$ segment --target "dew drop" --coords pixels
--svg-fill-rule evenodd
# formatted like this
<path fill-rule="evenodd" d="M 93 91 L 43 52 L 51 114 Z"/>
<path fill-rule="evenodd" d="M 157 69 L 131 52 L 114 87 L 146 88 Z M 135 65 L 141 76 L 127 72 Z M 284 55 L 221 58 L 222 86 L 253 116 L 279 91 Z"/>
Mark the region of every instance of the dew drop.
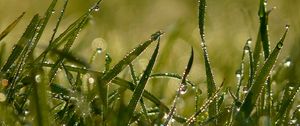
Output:
<path fill-rule="evenodd" d="M 286 25 L 285 28 L 288 29 L 289 29 L 290 25 Z"/>
<path fill-rule="evenodd" d="M 95 82 L 94 78 L 90 77 L 89 79 L 88 77 L 88 83 L 93 84 Z"/>
<path fill-rule="evenodd" d="M 55 10 L 52 10 L 51 13 L 54 14 L 55 12 Z"/>
<path fill-rule="evenodd" d="M 40 30 L 41 27 L 39 26 L 35 28 L 37 29 L 35 30 Z"/>
<path fill-rule="evenodd" d="M 292 119 L 294 120 L 290 120 L 289 124 L 296 124 L 297 123 L 297 119 Z"/>
<path fill-rule="evenodd" d="M 96 50 L 98 54 L 102 53 L 102 48 L 97 48 Z"/>
<path fill-rule="evenodd" d="M 291 65 L 291 61 L 290 60 L 286 60 L 286 62 L 284 64 L 285 67 L 290 67 Z"/>
<path fill-rule="evenodd" d="M 25 116 L 29 114 L 29 111 L 27 110 L 25 110 L 24 113 Z"/>
<path fill-rule="evenodd" d="M 2 79 L 1 81 L 2 87 L 7 87 L 9 84 L 8 80 L 6 79 Z"/>
<path fill-rule="evenodd" d="M 96 38 L 92 41 L 92 45 L 91 45 L 93 50 L 95 50 L 99 53 L 100 50 L 100 53 L 106 50 L 107 44 L 106 46 L 106 41 L 102 38 L 98 37 L 100 38 Z"/>
<path fill-rule="evenodd" d="M 96 11 L 96 12 L 100 10 L 100 7 L 98 5 L 94 7 L 94 11 Z"/>
<path fill-rule="evenodd" d="M 249 46 L 245 46 L 244 49 L 245 53 L 249 53 L 250 49 L 250 47 Z"/>
<path fill-rule="evenodd" d="M 290 85 L 289 90 L 293 90 L 295 88 L 291 86 Z"/>
<path fill-rule="evenodd" d="M 6 101 L 6 95 L 2 93 L 0 93 L 0 102 L 2 102 Z"/>
<path fill-rule="evenodd" d="M 281 49 L 283 47 L 283 43 L 281 42 L 279 42 L 276 47 L 279 49 Z"/>
<path fill-rule="evenodd" d="M 248 39 L 246 44 L 251 44 L 252 42 L 252 38 L 250 38 Z"/>
<path fill-rule="evenodd" d="M 187 91 L 187 85 L 185 84 L 181 84 L 180 89 L 179 90 L 180 94 L 185 94 Z"/>
<path fill-rule="evenodd" d="M 265 0 L 264 3 L 265 7 L 267 5 L 267 1 Z"/>
<path fill-rule="evenodd" d="M 236 72 L 236 76 L 239 80 L 240 79 L 242 75 L 241 70 L 237 70 Z"/>
<path fill-rule="evenodd" d="M 204 47 L 205 47 L 205 43 L 203 42 L 201 42 L 201 46 Z"/>
<path fill-rule="evenodd" d="M 41 81 L 41 75 L 36 75 L 35 77 L 35 81 L 38 83 L 42 82 Z"/>

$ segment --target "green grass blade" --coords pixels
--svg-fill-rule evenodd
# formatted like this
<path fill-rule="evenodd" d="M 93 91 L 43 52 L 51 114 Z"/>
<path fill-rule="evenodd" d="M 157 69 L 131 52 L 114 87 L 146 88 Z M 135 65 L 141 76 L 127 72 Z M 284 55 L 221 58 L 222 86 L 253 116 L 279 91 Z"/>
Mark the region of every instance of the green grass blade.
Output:
<path fill-rule="evenodd" d="M 33 111 L 34 112 L 36 113 L 35 118 L 35 125 L 43 126 L 47 126 L 50 125 L 50 120 L 49 111 L 50 113 L 49 107 L 47 101 L 48 103 L 47 89 L 47 85 L 44 77 L 41 73 L 40 75 L 37 69 L 33 71 L 32 70 L 31 77 L 33 89 L 32 98 L 31 103 L 32 101 L 32 105 L 31 107 Z"/>
<path fill-rule="evenodd" d="M 183 91 L 185 93 L 187 89 L 186 79 L 188 75 L 189 74 L 192 67 L 193 62 L 194 58 L 194 52 L 192 47 L 191 55 L 188 62 L 187 66 L 183 75 L 183 77 L 180 84 L 178 89 L 174 100 L 173 103 L 172 107 L 163 125 L 166 126 L 168 125 L 170 120 L 171 120 L 174 115 L 176 109 L 176 105 L 179 97 L 181 93 L 182 95 Z"/>
<path fill-rule="evenodd" d="M 108 72 L 104 74 L 100 81 L 100 84 L 105 85 L 107 84 L 113 79 L 127 66 L 143 52 L 150 44 L 158 39 L 163 33 L 159 31 L 151 35 L 151 38 L 138 46 L 135 48 L 129 53 L 120 61 L 114 66 L 111 70 L 107 71 Z"/>
<path fill-rule="evenodd" d="M 25 12 L 23 12 L 19 17 L 8 26 L 5 30 L 1 32 L 0 37 L 0 41 L 7 36 L 10 32 L 18 23 L 22 18 L 24 16 Z"/>
<path fill-rule="evenodd" d="M 49 42 L 50 43 L 53 41 L 59 27 L 65 12 L 66 8 L 68 4 L 68 1 L 70 0 L 65 0 L 64 3 L 63 7 L 60 13 L 60 17 L 59 15 L 55 28 L 53 29 L 53 33 Z"/>
<path fill-rule="evenodd" d="M 260 33 L 263 49 L 265 59 L 267 59 L 270 53 L 270 45 L 268 29 L 268 12 L 267 14 L 266 9 L 267 1 L 265 0 L 260 0 L 259 19 L 260 17 Z"/>
<path fill-rule="evenodd" d="M 206 100 L 205 102 L 200 108 L 197 112 L 190 117 L 188 119 L 185 123 L 189 125 L 191 125 L 195 123 L 196 119 L 196 117 L 202 113 L 208 108 L 209 108 L 209 105 L 213 103 L 218 97 L 220 95 L 218 95 L 224 84 L 224 80 L 220 86 L 213 95 L 213 96 Z M 214 118 L 215 114 L 214 116 L 211 118 Z"/>
<path fill-rule="evenodd" d="M 81 29 L 85 26 L 86 26 L 86 25 L 88 21 L 88 17 L 87 17 L 83 19 L 82 19 L 81 23 L 77 26 L 75 31 L 72 34 L 65 45 L 62 51 L 62 52 L 66 54 L 70 52 L 69 51 Z M 65 55 L 60 55 L 58 60 L 57 60 L 55 64 L 56 64 L 51 70 L 49 74 L 50 83 L 52 82 L 56 73 L 59 68 L 61 63 L 64 61 L 65 57 Z"/>
<path fill-rule="evenodd" d="M 6 43 L 4 43 L 0 45 L 0 66 L 2 66 L 3 65 L 5 60 L 4 59 L 5 54 L 6 50 Z"/>
<path fill-rule="evenodd" d="M 51 16 L 55 6 L 57 2 L 57 0 L 52 0 L 52 2 L 45 13 L 44 18 L 44 19 L 39 27 L 39 30 L 37 35 L 35 39 L 35 41 L 39 41 L 39 40 L 43 34 L 45 27 L 46 27 Z M 34 48 L 36 45 L 35 43 Z"/>
<path fill-rule="evenodd" d="M 299 88 L 300 84 L 298 84 L 288 83 L 286 87 L 285 86 L 284 94 L 280 103 L 280 107 L 277 113 L 276 114 L 276 125 L 283 125 L 284 121 L 289 121 L 284 118 L 288 118 L 287 119 L 289 118 L 284 116 L 289 116 L 289 113 L 288 108 L 290 108 L 294 102 L 294 100 L 298 91 L 299 91 Z"/>
<path fill-rule="evenodd" d="M 127 125 L 129 125 L 130 121 L 130 120 L 133 116 L 133 114 L 137 105 L 137 103 L 141 98 L 144 91 L 145 85 L 146 85 L 153 68 L 156 60 L 157 54 L 158 56 L 159 44 L 159 39 L 161 38 L 158 38 L 158 42 L 156 47 L 148 64 L 145 71 L 144 72 L 140 80 L 133 93 L 133 95 L 129 103 L 127 110 L 128 115 L 127 115 L 123 121 L 124 123 L 122 124 Z"/>
<path fill-rule="evenodd" d="M 206 4 L 206 0 L 200 0 L 199 7 L 199 26 L 201 41 L 201 46 L 204 54 L 203 54 L 205 62 L 205 68 L 207 81 L 208 99 L 210 96 L 211 98 L 213 94 L 216 90 L 216 87 L 214 79 L 212 70 L 211 69 L 208 53 L 205 40 L 205 25 L 204 27 L 205 21 Z M 214 101 L 210 104 L 209 109 L 209 118 L 211 118 L 217 114 L 218 108 L 217 110 L 217 105 L 215 101 Z"/>
<path fill-rule="evenodd" d="M 2 68 L 1 70 L 2 72 L 6 72 L 11 66 L 20 55 L 20 54 L 23 50 L 24 49 L 26 44 L 27 44 L 27 42 L 31 40 L 35 34 L 36 27 L 38 24 L 39 20 L 39 16 L 37 15 L 35 15 L 32 19 L 30 23 L 27 27 L 21 38 L 18 42 L 13 49 L 12 53 L 11 54 L 5 64 Z"/>
<path fill-rule="evenodd" d="M 258 97 L 271 71 L 276 61 L 280 51 L 283 45 L 284 40 L 288 30 L 288 26 L 283 36 L 277 44 L 276 46 L 269 57 L 265 62 L 263 66 L 260 71 L 258 71 L 257 75 L 255 78 L 255 80 L 247 95 L 241 108 L 241 112 L 245 115 L 243 116 L 247 118 L 251 115 L 250 114 L 254 107 Z"/>
<path fill-rule="evenodd" d="M 151 124 L 150 119 L 147 113 L 148 113 L 146 107 L 145 103 L 144 102 L 143 98 L 140 99 L 140 104 L 142 108 L 143 112 L 144 117 L 145 115 L 147 125 L 150 125 Z M 134 84 L 137 85 L 138 85 L 138 79 L 135 72 L 134 67 L 132 63 L 129 64 L 129 65 L 131 76 L 132 79 Z"/>
<path fill-rule="evenodd" d="M 175 79 L 182 80 L 183 77 L 180 75 L 176 73 L 155 73 L 151 75 L 150 78 L 166 78 Z M 195 86 L 196 84 L 187 79 L 186 80 L 187 84 L 190 84 L 191 86 Z"/>
<path fill-rule="evenodd" d="M 257 36 L 257 38 L 254 49 L 253 54 L 253 70 L 256 71 L 259 64 L 260 57 L 262 45 L 261 42 L 261 38 L 260 31 L 261 33 L 260 29 L 259 32 Z"/>
<path fill-rule="evenodd" d="M 45 57 L 49 51 L 53 49 L 58 47 L 60 45 L 64 43 L 69 37 L 70 35 L 71 37 L 73 32 L 77 30 L 77 26 L 83 22 L 81 21 L 85 19 L 95 10 L 94 7 L 97 6 L 99 7 L 99 5 L 102 0 L 99 0 L 92 8 L 80 17 L 75 21 L 62 33 L 55 39 L 49 43 L 49 46 L 35 59 L 34 63 L 38 63 L 40 60 L 44 61 Z M 66 7 L 66 4 L 65 5 Z"/>

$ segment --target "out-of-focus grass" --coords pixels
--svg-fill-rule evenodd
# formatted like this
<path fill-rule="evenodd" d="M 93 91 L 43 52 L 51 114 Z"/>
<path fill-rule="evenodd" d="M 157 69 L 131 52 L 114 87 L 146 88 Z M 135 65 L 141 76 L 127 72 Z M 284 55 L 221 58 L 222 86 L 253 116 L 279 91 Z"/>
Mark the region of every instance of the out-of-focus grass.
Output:
<path fill-rule="evenodd" d="M 92 20 L 87 31 L 83 33 L 80 41 L 85 41 L 77 50 L 88 52 L 87 48 L 89 48 L 93 39 L 99 37 L 104 38 L 108 44 L 108 48 L 111 49 L 118 47 L 122 47 L 124 49 L 111 52 L 112 57 L 120 59 L 122 55 L 135 45 L 137 40 L 141 40 L 156 29 L 161 29 L 167 32 L 166 36 L 169 36 L 168 31 L 174 29 L 178 21 L 181 26 L 180 31 L 174 40 L 175 48 L 181 48 L 184 43 L 189 43 L 196 44 L 198 41 L 196 14 L 197 6 L 194 5 L 198 2 L 193 0 L 182 1 L 164 0 L 165 1 L 155 0 L 145 0 L 141 1 L 137 0 L 125 1 L 112 0 L 108 1 L 104 1 L 100 13 L 93 15 L 94 20 Z M 240 0 L 231 1 L 225 0 L 218 0 L 214 1 L 208 1 L 209 6 L 207 17 L 208 22 L 206 28 L 207 32 L 212 33 L 206 35 L 208 43 L 213 45 L 208 47 L 211 51 L 211 58 L 212 62 L 218 62 L 218 65 L 212 64 L 216 70 L 216 77 L 220 82 L 225 76 L 231 83 L 232 81 L 234 70 L 239 65 L 235 65 L 239 60 L 239 56 L 233 54 L 240 52 L 244 42 L 248 37 L 255 38 L 258 26 L 257 7 L 258 1 L 251 1 L 251 2 Z M 270 20 L 270 41 L 274 44 L 281 32 L 280 26 L 284 25 L 288 23 L 292 26 L 291 31 L 296 31 L 291 33 L 287 39 L 289 41 L 296 37 L 300 27 L 298 23 L 299 11 L 297 8 L 300 4 L 298 1 L 269 1 L 269 9 L 274 6 L 277 8 L 271 13 Z M 24 19 L 28 21 L 32 14 L 39 12 L 43 12 L 43 8 L 48 7 L 49 1 L 25 0 L 20 4 L 15 0 L 2 0 L 0 3 L 0 18 L 1 20 L 0 29 L 4 29 L 11 20 L 25 10 L 27 13 Z M 66 14 L 62 23 L 62 28 L 78 15 L 82 14 L 93 2 L 93 0 L 81 1 L 77 0 L 70 2 Z M 8 36 L 5 40 L 12 40 L 21 35 L 21 32 L 16 32 L 23 29 L 27 23 L 23 20 L 17 28 L 18 30 L 12 32 L 13 36 Z M 170 58 L 174 58 L 181 53 L 178 49 L 173 49 L 176 50 Z M 289 42 L 284 50 L 289 50 L 293 43 Z M 50 25 L 54 25 L 55 19 L 51 19 Z M 290 51 L 283 51 L 284 54 L 288 54 Z M 59 10 L 53 15 L 58 15 Z M 180 66 L 185 66 L 182 61 Z M 62 6 L 62 2 L 57 5 Z M 225 49 L 230 47 L 230 51 Z"/>

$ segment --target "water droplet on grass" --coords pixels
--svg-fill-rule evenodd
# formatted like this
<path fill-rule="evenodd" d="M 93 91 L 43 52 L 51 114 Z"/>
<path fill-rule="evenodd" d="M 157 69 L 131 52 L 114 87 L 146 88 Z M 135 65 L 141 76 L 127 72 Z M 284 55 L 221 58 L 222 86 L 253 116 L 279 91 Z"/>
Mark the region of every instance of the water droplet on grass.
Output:
<path fill-rule="evenodd" d="M 239 80 L 240 79 L 242 75 L 241 70 L 237 70 L 236 72 L 236 76 Z"/>
<path fill-rule="evenodd" d="M 51 13 L 54 14 L 55 12 L 55 10 L 52 10 Z"/>
<path fill-rule="evenodd" d="M 41 81 L 41 75 L 36 75 L 35 77 L 35 81 L 38 83 L 42 82 Z"/>
<path fill-rule="evenodd" d="M 187 91 L 187 85 L 185 84 L 181 84 L 180 89 L 179 90 L 180 94 L 185 94 Z"/>
<path fill-rule="evenodd" d="M 97 48 L 96 50 L 98 54 L 102 53 L 102 48 Z"/>
<path fill-rule="evenodd" d="M 6 79 L 2 79 L 1 81 L 2 87 L 7 87 L 9 84 L 8 80 Z"/>
<path fill-rule="evenodd" d="M 283 47 L 283 43 L 281 42 L 279 42 L 276 47 L 279 49 L 281 49 Z"/>
<path fill-rule="evenodd" d="M 286 25 L 285 28 L 288 29 L 289 29 L 290 25 Z"/>
<path fill-rule="evenodd" d="M 290 67 L 291 65 L 291 60 L 289 59 L 287 59 L 284 64 L 284 67 Z"/>
<path fill-rule="evenodd" d="M 0 102 L 2 102 L 6 101 L 6 95 L 2 93 L 0 93 Z"/>
<path fill-rule="evenodd" d="M 24 113 L 25 116 L 29 114 L 29 111 L 27 110 L 25 110 Z"/>
<path fill-rule="evenodd" d="M 97 51 L 97 53 L 100 53 L 106 50 L 107 44 L 106 46 L 106 41 L 102 38 L 97 38 L 93 40 L 92 43 L 92 49 Z"/>
<path fill-rule="evenodd" d="M 94 78 L 90 77 L 89 79 L 88 77 L 88 83 L 93 84 L 95 82 Z"/>
<path fill-rule="evenodd" d="M 96 12 L 100 10 L 100 7 L 98 5 L 94 7 L 94 11 L 96 11 Z"/>

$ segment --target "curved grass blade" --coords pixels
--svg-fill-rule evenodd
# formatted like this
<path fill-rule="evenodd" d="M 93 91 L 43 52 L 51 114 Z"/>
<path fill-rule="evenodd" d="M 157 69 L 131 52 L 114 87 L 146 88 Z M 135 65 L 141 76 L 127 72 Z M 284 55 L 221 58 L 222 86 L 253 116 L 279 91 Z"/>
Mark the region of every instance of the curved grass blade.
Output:
<path fill-rule="evenodd" d="M 44 61 L 45 57 L 49 51 L 53 49 L 54 48 L 56 48 L 65 42 L 66 42 L 67 39 L 71 36 L 72 36 L 72 33 L 77 30 L 77 26 L 82 23 L 82 20 L 86 19 L 95 9 L 95 7 L 99 7 L 99 5 L 102 0 L 99 0 L 92 8 L 80 17 L 75 21 L 62 33 L 55 39 L 49 43 L 49 46 L 35 59 L 34 63 L 36 63 L 40 62 L 40 60 Z M 66 2 L 65 5 L 63 6 L 66 6 Z M 62 14 L 61 15 L 62 17 Z"/>
<path fill-rule="evenodd" d="M 5 30 L 1 32 L 0 37 L 0 41 L 7 36 L 10 32 L 18 23 L 22 18 L 24 16 L 25 12 L 23 12 L 20 16 L 9 25 Z"/>
<path fill-rule="evenodd" d="M 76 28 L 76 29 L 72 34 L 65 45 L 62 51 L 62 52 L 66 54 L 70 52 L 69 51 L 81 29 L 85 26 L 86 26 L 86 25 L 88 21 L 88 17 L 82 19 L 80 25 L 79 23 L 77 27 Z M 55 64 L 56 64 L 51 70 L 49 74 L 49 80 L 50 78 L 49 82 L 51 83 L 52 82 L 57 71 L 60 66 L 60 64 L 64 61 L 65 57 L 65 55 L 60 55 L 58 60 L 57 60 Z"/>
<path fill-rule="evenodd" d="M 279 125 L 283 125 L 284 121 L 288 121 L 286 116 L 289 116 L 289 113 L 288 108 L 290 108 L 294 102 L 294 100 L 296 96 L 297 92 L 299 92 L 299 88 L 300 84 L 296 84 L 288 83 L 286 87 L 285 86 L 284 94 L 281 101 L 279 110 L 278 111 L 276 114 L 276 123 L 274 124 Z"/>
<path fill-rule="evenodd" d="M 30 55 L 32 55 L 33 51 L 33 50 L 36 46 L 39 40 L 43 34 L 44 31 L 46 26 L 47 26 L 49 20 L 51 16 L 55 6 L 57 2 L 57 0 L 52 0 L 52 2 L 45 13 L 45 15 L 41 23 L 38 27 L 39 27 L 39 29 L 37 33 L 37 37 L 36 35 L 35 40 L 37 42 L 34 42 L 32 50 L 29 51 Z"/>
<path fill-rule="evenodd" d="M 53 29 L 53 33 L 49 42 L 50 43 L 53 41 L 56 34 L 59 26 L 62 20 L 62 18 L 64 15 L 66 8 L 68 4 L 68 1 L 70 0 L 65 0 L 64 3 L 62 10 L 60 12 L 60 16 L 58 18 L 55 28 Z"/>
<path fill-rule="evenodd" d="M 140 105 L 141 105 L 143 112 L 144 117 L 145 115 L 146 121 L 145 123 L 148 123 L 144 125 L 150 125 L 151 124 L 150 119 L 147 113 L 148 113 L 143 99 L 142 96 L 140 100 Z M 137 85 L 138 85 L 138 77 L 137 79 L 133 64 L 131 62 L 129 65 L 131 76 L 132 79 L 134 84 Z"/>
<path fill-rule="evenodd" d="M 2 43 L 4 44 L 0 45 L 0 65 L 1 67 L 4 63 L 4 59 L 6 50 L 6 43 Z"/>
<path fill-rule="evenodd" d="M 164 113 L 168 113 L 170 111 L 168 107 L 157 98 L 146 90 L 143 93 L 143 97 L 144 97 L 152 102 L 164 112 Z M 112 82 L 113 83 L 120 86 L 128 89 L 132 91 L 136 88 L 136 85 L 131 82 L 128 81 L 118 77 L 117 77 L 113 79 Z M 67 66 L 64 67 L 70 71 L 79 72 L 83 74 L 88 73 L 92 74 L 96 74 L 98 76 L 102 76 L 103 74 L 103 73 L 95 71 L 82 68 L 79 68 L 65 65 Z M 177 115 L 175 115 L 174 118 L 177 122 L 183 123 L 187 122 L 185 121 L 187 120 Z M 49 64 L 43 63 L 42 66 L 47 67 L 53 67 L 54 64 Z M 55 88 L 57 86 L 56 84 Z"/>
<path fill-rule="evenodd" d="M 129 125 L 130 121 L 130 120 L 133 116 L 133 114 L 137 105 L 137 103 L 141 98 L 143 94 L 145 86 L 146 85 L 153 68 L 157 57 L 159 48 L 160 40 L 159 35 L 158 38 L 152 39 L 150 40 L 154 40 L 158 39 L 158 42 L 156 47 L 148 64 L 138 84 L 134 90 L 133 95 L 129 103 L 127 110 L 127 115 L 123 121 L 124 123 L 122 124 L 126 125 Z M 160 36 L 160 33 L 159 34 Z"/>
<path fill-rule="evenodd" d="M 182 80 L 183 77 L 180 75 L 176 73 L 155 73 L 151 75 L 150 74 L 150 78 L 166 78 L 175 79 Z M 187 84 L 191 84 L 189 85 L 194 86 L 197 85 L 187 79 L 186 80 Z"/>
<path fill-rule="evenodd" d="M 255 78 L 255 80 L 246 97 L 243 104 L 242 105 L 240 113 L 243 113 L 243 117 L 247 118 L 251 115 L 250 114 L 254 107 L 258 97 L 271 71 L 276 61 L 281 49 L 288 30 L 288 27 L 286 27 L 286 30 L 284 34 L 273 50 L 271 54 L 264 64 L 260 71 L 258 71 L 257 75 Z"/>
<path fill-rule="evenodd" d="M 193 62 L 194 58 L 194 52 L 192 47 L 191 51 L 191 55 L 189 59 L 188 63 L 183 76 L 179 87 L 176 94 L 175 99 L 174 99 L 172 107 L 168 115 L 166 120 L 165 121 L 163 125 L 166 126 L 168 125 L 170 120 L 171 120 L 174 115 L 176 109 L 176 105 L 179 97 L 182 92 L 186 92 L 187 88 L 186 79 L 188 75 L 189 74 L 192 67 Z"/>
<path fill-rule="evenodd" d="M 211 104 L 217 99 L 219 95 L 218 95 L 224 84 L 224 80 L 217 91 L 216 89 L 216 91 L 213 95 L 213 96 L 206 100 L 206 102 L 202 105 L 198 111 L 189 118 L 188 119 L 185 123 L 188 125 L 193 125 L 191 124 L 195 123 L 196 119 L 196 117 L 205 111 L 209 106 Z M 214 116 L 211 118 L 214 118 L 215 114 Z"/>
<path fill-rule="evenodd" d="M 105 73 L 102 77 L 100 81 L 100 84 L 105 85 L 109 83 L 112 80 L 127 66 L 145 50 L 150 44 L 158 39 L 163 33 L 164 32 L 159 31 L 151 35 L 151 38 L 138 46 L 138 47 L 135 48 L 129 53 L 120 61 L 110 70 Z"/>
<path fill-rule="evenodd" d="M 204 54 L 203 54 L 205 62 L 205 66 L 207 82 L 208 98 L 212 97 L 214 92 L 216 91 L 216 87 L 214 79 L 212 70 L 211 69 L 208 53 L 205 40 L 205 28 L 204 24 L 205 22 L 205 18 L 206 4 L 206 0 L 200 0 L 199 7 L 199 26 L 201 41 L 201 46 Z M 217 105 L 218 104 L 214 101 L 210 104 L 208 114 L 209 112 L 209 118 L 211 118 L 215 115 L 216 115 L 218 110 Z"/>
<path fill-rule="evenodd" d="M 1 70 L 2 72 L 6 72 L 12 65 L 17 59 L 20 55 L 28 41 L 30 41 L 32 39 L 36 32 L 35 33 L 36 27 L 37 26 L 39 22 L 39 18 L 38 14 L 36 15 L 32 18 L 32 19 L 30 23 L 27 27 L 21 38 L 18 42 L 13 49 L 11 54 L 5 64 L 2 68 Z"/>

